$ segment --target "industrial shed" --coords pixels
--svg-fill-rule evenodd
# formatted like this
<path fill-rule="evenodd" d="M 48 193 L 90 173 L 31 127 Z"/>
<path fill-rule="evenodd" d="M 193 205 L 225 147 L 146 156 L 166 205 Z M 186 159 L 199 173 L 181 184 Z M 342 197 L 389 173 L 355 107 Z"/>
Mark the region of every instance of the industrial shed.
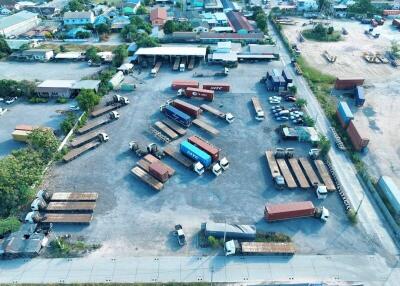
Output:
<path fill-rule="evenodd" d="M 142 48 L 138 49 L 135 55 L 140 63 L 143 59 L 152 60 L 153 64 L 159 59 L 172 63 L 175 58 L 178 57 L 190 59 L 188 58 L 193 57 L 204 60 L 206 55 L 206 48 L 187 46 L 167 46 L 169 47 L 164 47 Z"/>
<path fill-rule="evenodd" d="M 100 80 L 82 80 L 78 81 L 74 80 L 46 80 L 39 84 L 36 88 L 36 93 L 41 97 L 64 97 L 68 98 L 78 95 L 79 91 L 83 89 L 93 90 L 93 91 L 97 92 L 100 84 Z"/>
<path fill-rule="evenodd" d="M 0 18 L 0 35 L 5 36 L 3 37 L 18 36 L 26 32 L 35 27 L 39 24 L 41 20 L 39 19 L 37 14 L 26 11 L 21 11 L 17 13 L 6 17 Z"/>

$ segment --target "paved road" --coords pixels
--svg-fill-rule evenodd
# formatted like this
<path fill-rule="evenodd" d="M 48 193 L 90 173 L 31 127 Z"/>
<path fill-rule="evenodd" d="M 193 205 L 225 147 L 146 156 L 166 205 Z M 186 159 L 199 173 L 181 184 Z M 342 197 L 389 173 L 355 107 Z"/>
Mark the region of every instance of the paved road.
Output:
<path fill-rule="evenodd" d="M 362 202 L 358 215 L 358 219 L 362 228 L 364 228 L 372 244 L 379 247 L 382 246 L 381 250 L 381 254 L 388 258 L 393 258 L 398 254 L 398 250 L 392 238 L 393 234 L 378 208 L 378 207 L 368 193 L 363 188 L 356 176 L 356 171 L 350 159 L 342 152 L 333 147 L 329 153 L 332 164 L 337 176 L 348 196 L 353 206 L 357 207 L 362 200 Z M 333 143 L 333 138 L 329 128 L 331 126 L 322 109 L 303 77 L 296 76 L 292 67 L 290 67 L 290 57 L 283 44 L 271 28 L 271 35 L 277 39 L 277 45 L 280 49 L 281 61 L 291 74 L 298 89 L 298 94 L 307 100 L 308 104 L 307 107 L 308 111 L 312 117 L 317 119 L 316 127 L 330 138 Z"/>
<path fill-rule="evenodd" d="M 278 283 L 302 283 L 309 282 L 316 283 L 325 282 L 337 285 L 341 282 L 352 282 L 349 285 L 396 285 L 400 278 L 400 268 L 389 269 L 384 260 L 379 256 L 365 256 L 339 255 L 335 256 L 303 255 L 297 255 L 293 257 L 261 257 L 229 257 L 219 256 L 197 257 L 135 257 L 118 259 L 104 258 L 50 259 L 0 261 L 0 284 L 35 283 L 39 284 L 50 283 L 104 283 L 111 282 L 115 283 L 140 282 L 201 282 Z"/>

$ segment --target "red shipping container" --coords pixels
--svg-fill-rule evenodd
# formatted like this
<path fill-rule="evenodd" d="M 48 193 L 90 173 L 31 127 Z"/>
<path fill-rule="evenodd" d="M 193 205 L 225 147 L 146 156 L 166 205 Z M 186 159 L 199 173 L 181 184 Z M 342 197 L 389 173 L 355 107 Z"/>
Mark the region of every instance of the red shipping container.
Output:
<path fill-rule="evenodd" d="M 336 110 L 336 115 L 338 119 L 338 120 L 341 125 L 343 129 L 346 129 L 347 125 L 343 119 L 341 117 L 339 112 L 337 111 Z"/>
<path fill-rule="evenodd" d="M 360 78 L 337 78 L 335 82 L 335 89 L 340 90 L 354 89 L 357 86 L 363 85 L 364 83 L 364 79 Z"/>
<path fill-rule="evenodd" d="M 271 204 L 265 206 L 264 214 L 267 221 L 272 221 L 289 219 L 296 218 L 305 217 L 309 217 L 314 216 L 315 211 L 315 207 L 311 201 L 305 201 L 301 202 L 294 202 L 279 204 Z"/>
<path fill-rule="evenodd" d="M 197 118 L 201 113 L 202 111 L 202 109 L 197 106 L 193 105 L 181 100 L 177 99 L 172 101 L 172 105 L 176 108 L 192 116 Z"/>
<path fill-rule="evenodd" d="M 15 128 L 15 130 L 32 131 L 34 130 L 34 127 L 29 125 L 21 124 L 22 125 L 17 125 Z"/>
<path fill-rule="evenodd" d="M 384 16 L 395 15 L 400 15 L 400 10 L 383 10 L 383 14 Z"/>
<path fill-rule="evenodd" d="M 186 89 L 184 94 L 188 97 L 197 97 L 202 98 L 209 101 L 213 101 L 214 97 L 214 91 L 210 90 L 189 87 L 189 88 Z"/>
<path fill-rule="evenodd" d="M 220 91 L 229 92 L 230 90 L 230 85 L 226 83 L 204 83 L 202 86 L 203 89 L 213 90 L 216 91 Z"/>
<path fill-rule="evenodd" d="M 358 151 L 362 150 L 364 148 L 368 145 L 369 141 L 369 139 L 364 137 L 360 134 L 353 121 L 350 121 L 349 125 L 346 131 L 352 143 L 355 150 Z"/>
<path fill-rule="evenodd" d="M 199 82 L 194 80 L 174 80 L 172 83 L 171 88 L 175 90 L 180 90 L 178 89 L 184 88 L 184 89 L 189 87 L 198 88 L 199 86 Z"/>
<path fill-rule="evenodd" d="M 149 173 L 154 177 L 160 181 L 164 183 L 165 182 L 169 179 L 169 175 L 168 170 L 165 166 L 165 165 L 160 162 L 153 162 L 155 163 L 151 163 L 149 167 Z"/>
<path fill-rule="evenodd" d="M 190 136 L 188 139 L 189 142 L 201 149 L 207 153 L 212 157 L 213 161 L 213 162 L 218 161 L 219 157 L 219 149 L 209 143 L 203 139 L 197 136 Z"/>

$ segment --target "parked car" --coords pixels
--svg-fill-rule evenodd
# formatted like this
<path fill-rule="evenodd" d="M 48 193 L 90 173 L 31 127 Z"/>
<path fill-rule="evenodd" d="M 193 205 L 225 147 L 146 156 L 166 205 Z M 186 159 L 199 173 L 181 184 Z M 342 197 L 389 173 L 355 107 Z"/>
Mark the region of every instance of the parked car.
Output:
<path fill-rule="evenodd" d="M 287 121 L 289 118 L 285 116 L 280 116 L 275 118 L 277 119 L 275 120 L 280 121 Z"/>
<path fill-rule="evenodd" d="M 69 108 L 71 111 L 76 111 L 80 110 L 79 106 L 77 105 L 70 105 Z"/>
<path fill-rule="evenodd" d="M 14 98 L 11 98 L 5 101 L 5 103 L 9 105 L 15 102 L 18 98 L 16 97 L 12 97 Z"/>
<path fill-rule="evenodd" d="M 3 102 L 4 100 L 4 98 L 0 98 L 0 102 Z"/>
<path fill-rule="evenodd" d="M 296 97 L 292 96 L 287 96 L 286 98 L 285 96 L 285 101 L 288 102 L 296 102 Z"/>

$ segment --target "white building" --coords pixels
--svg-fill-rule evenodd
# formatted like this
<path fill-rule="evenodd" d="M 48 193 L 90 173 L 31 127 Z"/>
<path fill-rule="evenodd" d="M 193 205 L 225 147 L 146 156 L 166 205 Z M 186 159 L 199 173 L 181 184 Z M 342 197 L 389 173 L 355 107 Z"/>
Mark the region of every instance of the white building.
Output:
<path fill-rule="evenodd" d="M 38 26 L 41 20 L 39 19 L 37 14 L 26 11 L 21 11 L 17 13 L 6 17 L 0 18 L 0 35 L 5 36 L 3 37 L 17 36 L 24 33 L 37 26 Z"/>
<path fill-rule="evenodd" d="M 317 11 L 318 9 L 318 4 L 316 0 L 298 0 L 297 3 L 297 10 L 300 11 Z"/>

